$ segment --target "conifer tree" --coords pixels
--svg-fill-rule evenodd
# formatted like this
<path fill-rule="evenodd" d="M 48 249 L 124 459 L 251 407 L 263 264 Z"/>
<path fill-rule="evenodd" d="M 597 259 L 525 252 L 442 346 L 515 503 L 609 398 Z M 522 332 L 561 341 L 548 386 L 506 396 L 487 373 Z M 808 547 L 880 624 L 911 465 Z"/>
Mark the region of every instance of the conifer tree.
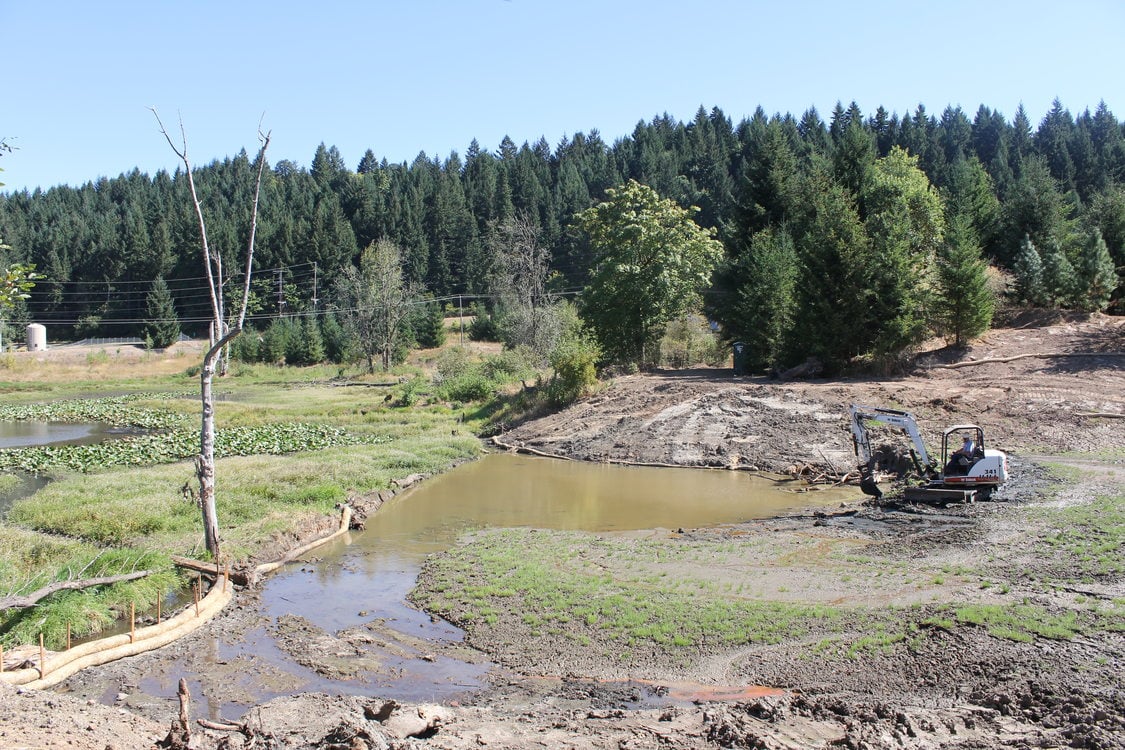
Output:
<path fill-rule="evenodd" d="M 1043 262 L 1037 249 L 1029 236 L 1025 235 L 1012 267 L 1015 278 L 1015 289 L 1017 301 L 1035 306 L 1044 306 L 1049 302 L 1044 280 Z"/>
<path fill-rule="evenodd" d="M 1100 232 L 1095 228 L 1081 248 L 1077 261 L 1074 265 L 1075 277 L 1075 307 L 1084 311 L 1100 311 L 1106 308 L 1120 281 L 1112 257 Z"/>
<path fill-rule="evenodd" d="M 157 277 L 146 299 L 146 318 L 143 328 L 143 333 L 146 345 L 152 348 L 163 349 L 177 342 L 181 334 L 181 329 L 169 288 L 162 277 Z"/>
<path fill-rule="evenodd" d="M 1074 267 L 1064 251 L 1057 242 L 1051 242 L 1040 254 L 1043 266 L 1043 283 L 1049 303 L 1053 306 L 1066 307 L 1074 306 L 1077 294 L 1077 281 Z"/>
<path fill-rule="evenodd" d="M 325 350 L 324 343 L 319 326 L 315 318 L 307 315 L 299 324 L 293 324 L 290 328 L 290 335 L 286 343 L 285 361 L 287 365 L 306 366 L 321 363 L 325 358 Z"/>
<path fill-rule="evenodd" d="M 952 336 L 954 345 L 959 347 L 990 328 L 995 307 L 995 300 L 988 284 L 987 265 L 981 256 L 980 245 L 968 216 L 956 214 L 949 221 L 945 242 L 940 252 L 937 272 L 938 290 L 936 313 L 939 326 L 947 337 Z"/>
<path fill-rule="evenodd" d="M 795 301 L 794 290 L 799 270 L 796 250 L 789 232 L 783 227 L 763 230 L 750 239 L 747 249 L 722 274 L 721 285 L 727 293 L 720 297 L 715 316 L 723 325 L 726 339 L 744 343 L 748 370 L 763 372 L 778 366 L 791 334 Z"/>

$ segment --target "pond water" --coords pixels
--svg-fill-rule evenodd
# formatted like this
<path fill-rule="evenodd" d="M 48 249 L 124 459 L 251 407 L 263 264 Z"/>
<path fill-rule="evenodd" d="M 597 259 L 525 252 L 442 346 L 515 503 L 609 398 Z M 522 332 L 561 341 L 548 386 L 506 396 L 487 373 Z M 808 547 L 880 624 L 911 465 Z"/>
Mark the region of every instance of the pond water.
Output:
<path fill-rule="evenodd" d="M 29 421 L 0 422 L 0 449 L 10 449 L 49 445 L 74 445 L 99 443 L 111 438 L 124 436 L 127 431 L 99 423 L 76 423 Z M 18 475 L 15 482 L 0 482 L 0 515 L 4 514 L 17 499 L 30 496 L 47 484 L 48 480 L 44 477 L 25 475 Z"/>
<path fill-rule="evenodd" d="M 47 445 L 70 444 L 96 444 L 123 432 L 108 425 L 95 423 L 90 424 L 34 421 L 15 421 L 11 422 L 0 422 L 0 449 L 20 448 Z"/>
<path fill-rule="evenodd" d="M 267 579 L 261 595 L 263 613 L 273 622 L 289 614 L 303 617 L 330 633 L 378 622 L 377 637 L 393 644 L 393 657 L 382 657 L 385 668 L 348 682 L 329 679 L 299 665 L 279 648 L 270 628 L 259 628 L 238 646 L 218 645 L 216 659 L 226 662 L 249 656 L 293 677 L 303 691 L 375 695 L 407 701 L 443 700 L 481 686 L 484 675 L 496 665 L 465 662 L 432 654 L 437 644 L 461 641 L 462 631 L 413 608 L 406 600 L 426 555 L 449 548 L 464 532 L 485 527 L 526 527 L 664 536 L 679 528 L 707 527 L 767 517 L 809 506 L 835 504 L 856 494 L 855 488 L 807 493 L 792 492 L 791 485 L 740 472 L 619 466 L 562 461 L 496 453 L 429 480 L 390 501 L 368 519 L 366 530 L 312 553 L 315 562 L 293 564 Z M 240 688 L 267 700 L 278 692 L 244 683 Z M 154 682 L 143 687 L 165 695 L 167 686 Z M 237 717 L 237 704 L 227 714 Z M 191 677 L 206 683 L 204 674 Z"/>

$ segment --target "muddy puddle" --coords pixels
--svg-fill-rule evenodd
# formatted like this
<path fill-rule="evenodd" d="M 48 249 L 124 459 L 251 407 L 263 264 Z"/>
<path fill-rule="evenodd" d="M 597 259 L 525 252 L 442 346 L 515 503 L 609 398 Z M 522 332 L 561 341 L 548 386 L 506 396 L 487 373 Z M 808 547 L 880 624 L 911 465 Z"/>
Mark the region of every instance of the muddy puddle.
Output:
<path fill-rule="evenodd" d="M 312 691 L 334 694 L 370 695 L 406 701 L 449 701 L 485 686 L 485 677 L 499 668 L 463 645 L 463 632 L 414 608 L 406 600 L 426 556 L 450 547 L 465 532 L 486 527 L 526 527 L 664 536 L 678 529 L 708 527 L 773 516 L 798 509 L 835 504 L 855 497 L 856 489 L 802 493 L 790 491 L 791 485 L 740 472 L 612 466 L 495 453 L 431 479 L 393 499 L 367 519 L 366 529 L 272 575 L 261 591 L 262 624 L 235 644 L 218 644 L 193 674 L 176 674 L 203 684 L 227 674 L 219 714 L 236 717 L 241 707 L 282 695 Z M 152 675 L 139 686 L 146 693 L 165 696 L 175 689 L 170 676 Z"/>

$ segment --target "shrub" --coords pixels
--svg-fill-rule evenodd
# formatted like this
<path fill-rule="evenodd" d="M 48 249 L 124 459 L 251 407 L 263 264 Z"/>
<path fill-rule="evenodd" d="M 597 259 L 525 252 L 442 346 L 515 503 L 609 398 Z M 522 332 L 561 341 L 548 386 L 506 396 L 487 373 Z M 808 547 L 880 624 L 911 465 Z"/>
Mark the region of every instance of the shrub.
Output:
<path fill-rule="evenodd" d="M 714 366 L 724 363 L 727 353 L 703 316 L 694 314 L 688 314 L 669 322 L 660 346 L 662 365 L 674 368 L 683 368 L 702 363 Z"/>
<path fill-rule="evenodd" d="M 557 406 L 568 404 L 579 398 L 596 384 L 597 380 L 595 364 L 601 356 L 600 350 L 592 336 L 587 333 L 567 336 L 551 355 L 551 363 L 554 373 L 547 387 L 547 395 L 550 402 Z"/>
<path fill-rule="evenodd" d="M 470 338 L 474 341 L 484 341 L 497 342 L 501 340 L 500 331 L 496 321 L 488 312 L 474 304 L 470 310 L 474 317 L 469 327 L 469 332 Z"/>

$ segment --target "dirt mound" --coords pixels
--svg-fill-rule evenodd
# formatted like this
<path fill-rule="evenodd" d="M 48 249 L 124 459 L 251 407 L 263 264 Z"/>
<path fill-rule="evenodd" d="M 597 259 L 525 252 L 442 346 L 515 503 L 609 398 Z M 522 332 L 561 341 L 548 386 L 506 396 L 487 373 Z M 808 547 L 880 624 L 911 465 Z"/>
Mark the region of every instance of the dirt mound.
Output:
<path fill-rule="evenodd" d="M 918 357 L 910 374 L 882 379 L 867 378 L 781 382 L 758 378 L 735 378 L 729 370 L 665 371 L 617 378 L 601 393 L 555 414 L 505 432 L 496 440 L 501 445 L 581 460 L 624 462 L 782 471 L 795 464 L 848 466 L 855 461 L 846 416 L 849 403 L 862 403 L 914 411 L 932 449 L 942 428 L 952 423 L 971 422 L 985 426 L 992 447 L 1024 452 L 1095 451 L 1104 446 L 1125 444 L 1125 331 L 1125 319 L 1094 314 L 1044 327 L 1017 327 L 993 330 L 964 352 L 936 349 Z"/>

